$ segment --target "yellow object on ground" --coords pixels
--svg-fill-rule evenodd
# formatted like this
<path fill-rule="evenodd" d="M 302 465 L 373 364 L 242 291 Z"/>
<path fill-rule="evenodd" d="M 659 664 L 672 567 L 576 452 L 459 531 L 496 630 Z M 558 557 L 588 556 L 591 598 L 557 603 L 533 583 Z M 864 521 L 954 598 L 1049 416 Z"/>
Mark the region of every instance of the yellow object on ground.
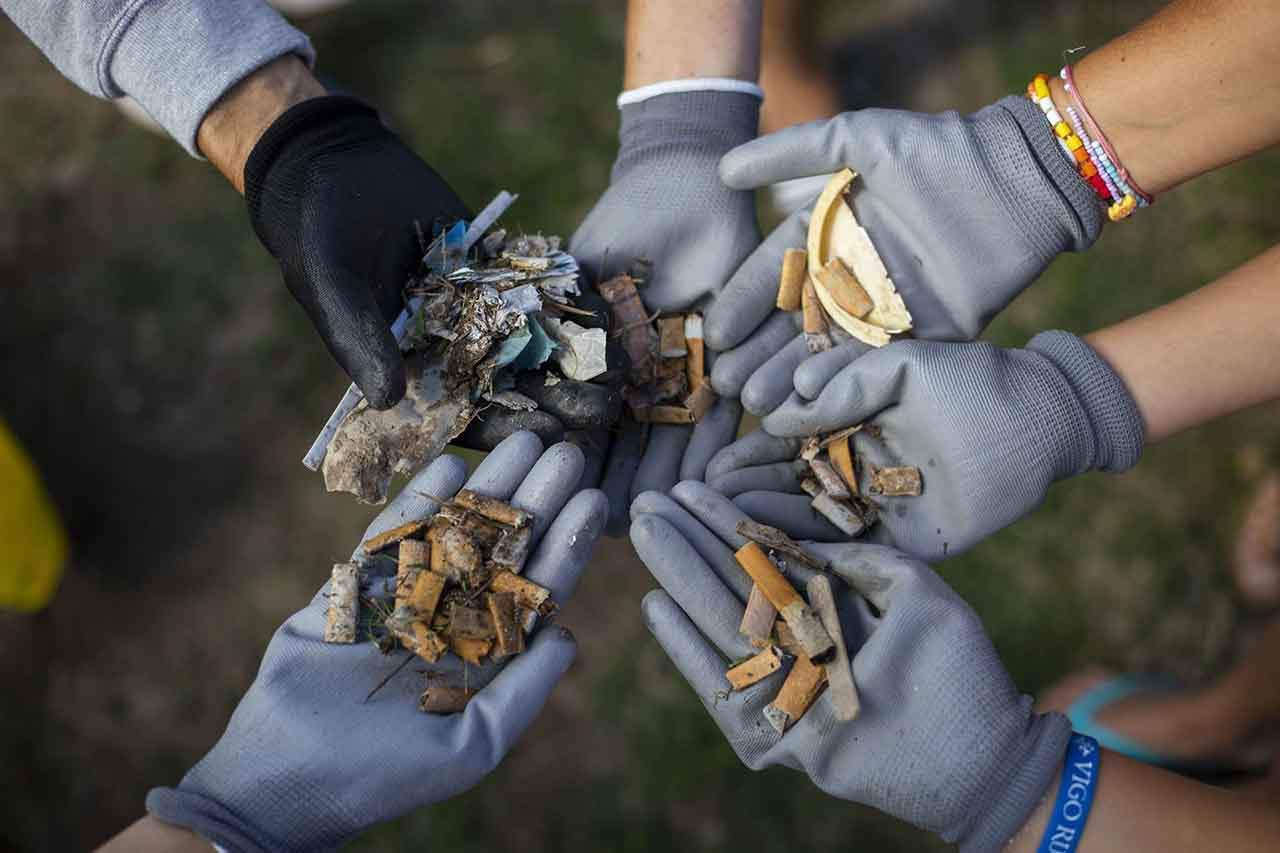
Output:
<path fill-rule="evenodd" d="M 5 546 L 0 552 L 0 607 L 28 611 L 37 611 L 47 604 L 55 592 L 69 553 L 68 537 L 58 512 L 50 499 L 32 462 L 10 430 L 0 420 L 0 542 Z"/>

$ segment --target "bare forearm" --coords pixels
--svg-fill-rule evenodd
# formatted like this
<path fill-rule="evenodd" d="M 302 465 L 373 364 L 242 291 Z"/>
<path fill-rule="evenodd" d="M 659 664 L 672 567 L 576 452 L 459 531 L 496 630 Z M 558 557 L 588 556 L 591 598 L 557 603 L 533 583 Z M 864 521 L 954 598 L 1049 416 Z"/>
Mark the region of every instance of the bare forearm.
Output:
<path fill-rule="evenodd" d="M 680 79 L 717 77 L 756 81 L 758 77 L 762 6 L 763 0 L 629 0 L 627 23 L 625 89 L 633 89 L 654 83 Z"/>
<path fill-rule="evenodd" d="M 99 847 L 97 853 L 211 853 L 213 847 L 211 843 L 185 828 L 166 823 L 150 816 L 145 816 Z"/>
<path fill-rule="evenodd" d="M 1134 853 L 1138 851 L 1214 851 L 1230 853 L 1267 849 L 1280 834 L 1280 816 L 1262 802 L 1193 781 L 1179 775 L 1108 752 L 1101 761 L 1093 805 L 1079 842 L 1078 853 Z M 1037 849 L 1051 815 L 1057 792 L 1056 784 L 1007 849 L 1009 853 L 1032 853 Z"/>
<path fill-rule="evenodd" d="M 304 63 L 295 56 L 286 56 L 274 61 L 243 80 L 223 96 L 206 115 L 199 128 L 197 142 L 201 152 L 240 193 L 244 193 L 243 174 L 244 164 L 257 141 L 274 120 L 291 107 L 307 99 L 324 95 L 325 90 Z"/>
<path fill-rule="evenodd" d="M 1280 396 L 1280 359 L 1276 352 L 1276 329 L 1280 327 L 1280 246 L 1275 247 L 1209 285 L 1164 306 L 1089 335 L 1086 339 L 1121 376 L 1134 398 L 1143 417 L 1148 442 L 1156 442 L 1191 427 Z"/>
<path fill-rule="evenodd" d="M 1141 25 L 1086 56 L 1075 67 L 1076 88 L 1128 171 L 1144 190 L 1158 194 L 1200 174 L 1241 159 L 1280 141 L 1280 14 L 1273 0 L 1177 0 Z M 1054 100 L 1061 110 L 1069 101 L 1059 80 L 1051 82 Z"/>

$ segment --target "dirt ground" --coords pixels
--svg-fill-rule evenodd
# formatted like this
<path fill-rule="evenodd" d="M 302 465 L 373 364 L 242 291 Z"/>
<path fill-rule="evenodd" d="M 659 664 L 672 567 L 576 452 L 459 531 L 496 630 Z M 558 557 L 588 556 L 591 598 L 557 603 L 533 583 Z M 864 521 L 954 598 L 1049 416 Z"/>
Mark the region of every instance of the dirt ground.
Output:
<path fill-rule="evenodd" d="M 66 84 L 8 22 L 0 22 L 0 412 L 36 458 L 74 537 L 74 558 L 54 605 L 37 616 L 0 615 L 0 850 L 86 849 L 139 816 L 147 788 L 173 782 L 212 745 L 254 673 L 271 631 L 307 600 L 368 520 L 366 509 L 331 495 L 297 462 L 345 385 L 254 239 L 240 201 L 211 170 Z M 830 800 L 790 771 L 746 772 L 640 623 L 638 600 L 652 584 L 625 540 L 605 542 L 564 617 L 582 643 L 579 661 L 530 732 L 491 778 L 469 794 L 380 828 L 355 846 L 369 852 L 421 846 L 454 850 L 815 849 L 854 842 L 860 850 L 919 850 L 933 843 L 891 820 Z M 1091 475 L 1057 487 L 1040 513 L 940 568 L 980 610 L 1016 679 L 1031 692 L 1087 661 L 1203 679 L 1230 659 L 1252 628 L 1232 597 L 1224 563 L 1245 494 L 1276 456 L 1274 405 L 1190 433 L 1153 449 L 1128 476 Z M 308 23 L 326 73 L 385 108 L 410 142 L 473 202 L 505 187 L 521 193 L 516 224 L 568 236 L 604 185 L 613 155 L 623 4 L 569 0 L 416 4 L 360 0 Z M 849 104 L 971 109 L 1021 88 L 1032 72 L 1055 69 L 1063 47 L 1101 43 L 1158 4 L 1076 0 L 1052 5 L 899 0 L 859 15 L 854 4 L 829 4 L 826 52 L 838 69 Z M 991 339 L 1016 345 L 1044 327 L 1083 332 L 1153 306 L 1208 281 L 1276 241 L 1280 157 L 1275 152 L 1193 182 L 1107 235 L 1089 255 L 1064 258 L 992 328 Z"/>

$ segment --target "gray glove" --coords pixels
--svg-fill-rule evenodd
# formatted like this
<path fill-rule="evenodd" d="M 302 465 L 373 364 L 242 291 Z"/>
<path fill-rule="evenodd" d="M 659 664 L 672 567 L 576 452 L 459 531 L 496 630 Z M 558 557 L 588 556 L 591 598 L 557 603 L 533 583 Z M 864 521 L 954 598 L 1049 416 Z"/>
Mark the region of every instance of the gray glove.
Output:
<path fill-rule="evenodd" d="M 727 185 L 744 190 L 791 178 L 833 172 L 847 165 L 861 173 L 852 196 L 854 212 L 870 235 L 914 319 L 916 337 L 937 340 L 971 340 L 1062 251 L 1088 249 L 1099 235 L 1104 218 L 1100 202 L 1061 153 L 1040 110 L 1023 97 L 1009 97 L 972 115 L 927 115 L 880 109 L 863 110 L 773 133 L 733 150 L 721 162 L 720 174 Z M 809 356 L 801 340 L 793 340 L 801 319 L 774 309 L 783 252 L 790 247 L 804 247 L 810 212 L 808 207 L 785 220 L 735 274 L 707 315 L 706 337 L 709 347 L 726 351 L 717 364 L 712 382 L 721 395 L 741 397 L 747 410 L 762 416 L 787 398 L 792 371 Z M 867 349 L 854 342 L 855 353 Z"/>
<path fill-rule="evenodd" d="M 610 186 L 570 240 L 570 249 L 596 283 L 627 269 L 636 257 L 653 261 L 652 277 L 639 293 L 649 311 L 677 311 L 707 304 L 760 241 L 752 192 L 724 187 L 716 170 L 723 154 L 757 135 L 760 98 L 740 92 L 695 91 L 658 95 L 621 108 L 620 146 L 611 174 Z M 646 489 L 669 489 L 681 476 L 701 478 L 710 455 L 734 437 L 740 415 L 736 403 L 721 403 L 718 413 L 696 427 L 628 425 L 613 439 L 601 486 L 609 497 L 612 513 L 610 533 L 621 536 L 627 525 L 626 508 L 633 496 Z M 691 440 L 693 432 L 712 432 L 714 436 Z"/>
<path fill-rule="evenodd" d="M 796 372 L 796 394 L 762 421 L 768 434 L 746 438 L 723 450 L 708 467 L 708 483 L 769 523 L 806 535 L 814 535 L 812 513 L 787 462 L 797 454 L 799 438 L 868 421 L 879 427 L 879 439 L 866 429 L 854 436 L 855 453 L 874 466 L 913 465 L 922 470 L 924 488 L 921 497 L 872 497 L 880 506 L 879 520 L 871 529 L 871 540 L 891 544 L 916 557 L 930 561 L 963 551 L 1039 507 L 1051 482 L 1091 470 L 1124 471 L 1138 462 L 1145 431 L 1136 403 L 1112 368 L 1086 342 L 1062 330 L 1040 333 L 1023 349 L 1001 349 L 985 343 L 954 344 L 904 340 L 858 357 L 852 355 L 834 378 L 812 377 L 809 363 Z M 860 468 L 862 494 L 867 494 L 868 466 Z M 827 525 L 828 541 L 844 538 Z"/>
<path fill-rule="evenodd" d="M 807 546 L 831 562 L 842 623 L 863 708 L 853 722 L 839 722 L 825 694 L 781 737 L 761 717 L 786 675 L 781 671 L 743 691 L 728 693 L 725 675 L 729 662 L 754 652 L 737 630 L 744 608 L 744 572 L 733 565 L 732 551 L 745 541 L 733 531 L 744 513 L 702 484 L 685 482 L 674 488 L 672 497 L 644 495 L 637 502 L 631 534 L 637 551 L 664 590 L 651 592 L 642 602 L 646 623 L 706 707 L 740 759 L 753 770 L 780 764 L 805 773 L 825 793 L 878 809 L 959 844 L 966 851 L 997 851 L 1016 833 L 1055 780 L 1066 750 L 1071 725 L 1062 714 L 1034 714 L 1030 697 L 1020 694 L 1002 665 L 975 612 L 928 567 L 885 547 L 857 544 Z M 787 565 L 788 576 L 801 587 L 811 574 L 800 566 Z M 859 594 L 879 610 L 873 618 Z"/>
<path fill-rule="evenodd" d="M 441 682 L 484 686 L 461 714 L 434 717 L 416 708 L 424 677 L 411 663 L 366 703 L 368 691 L 401 663 L 406 652 L 386 658 L 372 644 L 334 645 L 323 643 L 327 586 L 277 631 L 265 654 L 258 676 L 234 713 L 223 737 L 175 788 L 153 789 L 147 799 L 148 812 L 162 820 L 189 828 L 230 850 L 306 851 L 334 849 L 375 824 L 446 799 L 475 785 L 497 765 L 535 716 L 575 656 L 576 644 L 567 630 L 550 625 L 538 633 L 527 651 L 503 667 L 491 664 L 462 673 L 462 663 L 450 654 L 431 668 Z M 543 453 L 540 441 L 530 433 L 517 433 L 503 442 L 478 467 L 465 487 L 507 500 L 536 514 L 536 548 L 523 574 L 552 590 L 553 597 L 562 604 L 572 592 L 608 516 L 605 498 L 597 491 L 574 493 L 584 460 L 577 448 L 561 443 Z M 466 464 L 457 457 L 441 456 L 417 476 L 375 520 L 361 540 L 438 508 L 431 496 L 451 497 L 466 480 Z"/>

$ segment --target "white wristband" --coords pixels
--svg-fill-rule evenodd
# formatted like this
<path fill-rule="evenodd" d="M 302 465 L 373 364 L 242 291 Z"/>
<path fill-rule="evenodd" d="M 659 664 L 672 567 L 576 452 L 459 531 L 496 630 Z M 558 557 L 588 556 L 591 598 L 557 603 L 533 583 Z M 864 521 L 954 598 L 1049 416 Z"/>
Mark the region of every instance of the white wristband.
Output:
<path fill-rule="evenodd" d="M 659 95 L 703 91 L 734 92 L 752 95 L 763 100 L 764 92 L 757 83 L 731 78 L 688 78 L 655 83 L 622 92 L 617 99 L 618 108 L 641 102 Z"/>

